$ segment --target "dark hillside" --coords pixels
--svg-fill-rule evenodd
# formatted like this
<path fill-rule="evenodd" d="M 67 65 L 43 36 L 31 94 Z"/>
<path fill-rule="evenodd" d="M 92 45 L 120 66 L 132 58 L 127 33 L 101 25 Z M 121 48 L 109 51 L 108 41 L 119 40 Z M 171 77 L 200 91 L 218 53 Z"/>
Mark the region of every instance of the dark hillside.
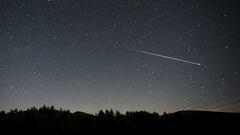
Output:
<path fill-rule="evenodd" d="M 0 129 L 1 133 L 12 133 L 17 134 L 22 133 L 41 134 L 50 133 L 54 134 L 58 133 L 75 134 L 84 134 L 88 135 L 101 134 L 143 134 L 170 133 L 174 132 L 181 133 L 191 133 L 195 132 L 202 133 L 207 133 L 212 131 L 216 133 L 221 132 L 226 132 L 230 133 L 238 130 L 238 124 L 236 123 L 240 121 L 240 113 L 226 113 L 216 112 L 194 111 L 181 111 L 174 113 L 161 115 L 161 116 L 157 113 L 150 113 L 145 111 L 133 112 L 126 112 L 126 114 L 122 114 L 118 111 L 114 112 L 111 110 L 101 111 L 95 115 L 89 114 L 82 112 L 78 112 L 72 113 L 68 111 L 62 110 L 57 110 L 52 107 L 48 107 L 44 106 L 41 108 L 32 108 L 25 111 L 11 110 L 10 112 L 6 113 L 2 111 L 0 114 Z"/>

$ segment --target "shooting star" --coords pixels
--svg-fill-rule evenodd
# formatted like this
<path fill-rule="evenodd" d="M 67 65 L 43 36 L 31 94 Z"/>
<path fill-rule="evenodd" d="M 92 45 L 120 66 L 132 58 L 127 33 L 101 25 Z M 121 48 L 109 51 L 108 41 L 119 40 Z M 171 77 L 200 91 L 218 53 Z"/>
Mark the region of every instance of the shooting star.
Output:
<path fill-rule="evenodd" d="M 200 66 L 202 64 L 194 62 L 181 59 L 167 56 L 153 53 L 140 50 L 138 50 L 134 49 L 133 51 L 145 54 L 156 56 L 164 58 L 173 60 L 186 63 Z"/>

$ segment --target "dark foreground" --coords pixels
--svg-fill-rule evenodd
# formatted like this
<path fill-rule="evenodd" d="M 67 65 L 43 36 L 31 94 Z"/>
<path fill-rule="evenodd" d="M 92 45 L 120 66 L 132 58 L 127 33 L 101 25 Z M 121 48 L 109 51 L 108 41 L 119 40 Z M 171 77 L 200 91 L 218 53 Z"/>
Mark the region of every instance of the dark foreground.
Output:
<path fill-rule="evenodd" d="M 55 134 L 59 133 L 70 134 L 93 135 L 98 134 L 110 134 L 114 135 L 118 134 L 121 135 L 132 134 L 130 135 L 139 134 L 165 134 L 174 133 L 195 134 L 199 133 L 208 134 L 211 132 L 215 134 L 218 133 L 224 133 L 231 134 L 239 132 L 240 113 L 225 113 L 215 112 L 193 111 L 181 111 L 174 113 L 161 115 L 161 116 L 157 113 L 149 113 L 144 111 L 136 112 L 127 112 L 126 114 L 122 114 L 118 112 L 113 112 L 112 110 L 103 112 L 104 111 L 100 111 L 97 115 L 93 115 L 81 112 L 70 113 L 69 111 L 59 110 L 54 109 L 54 107 L 43 107 L 38 109 L 34 108 L 29 109 L 25 111 L 21 111 L 13 110 L 7 113 L 3 112 L 0 113 L 0 134 L 18 134 L 22 133 L 27 134 Z"/>

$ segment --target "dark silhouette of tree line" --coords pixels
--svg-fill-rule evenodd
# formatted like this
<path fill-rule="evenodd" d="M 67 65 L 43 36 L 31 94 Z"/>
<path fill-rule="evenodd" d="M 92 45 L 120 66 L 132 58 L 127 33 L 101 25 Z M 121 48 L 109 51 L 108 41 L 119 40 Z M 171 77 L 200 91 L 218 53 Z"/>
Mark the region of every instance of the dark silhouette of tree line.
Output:
<path fill-rule="evenodd" d="M 192 111 L 181 111 L 179 112 L 160 115 L 157 113 L 150 113 L 145 111 L 127 112 L 123 114 L 118 111 L 108 110 L 104 111 L 100 110 L 97 114 L 93 115 L 82 112 L 78 112 L 72 113 L 68 110 L 58 109 L 60 110 L 55 109 L 53 105 L 49 107 L 44 105 L 43 107 L 39 108 L 33 107 L 24 111 L 15 109 L 8 112 L 0 111 L 0 134 L 21 134 L 19 133 L 28 134 L 70 134 L 93 135 L 97 134 L 99 135 L 103 134 L 123 135 L 127 134 L 131 135 L 138 134 L 157 134 L 176 133 L 174 132 L 183 133 L 192 133 L 196 132 L 201 133 L 206 133 L 210 131 L 219 132 L 224 131 L 228 131 L 228 133 L 238 131 L 238 123 L 240 119 L 240 113 L 220 113 L 214 112 Z"/>

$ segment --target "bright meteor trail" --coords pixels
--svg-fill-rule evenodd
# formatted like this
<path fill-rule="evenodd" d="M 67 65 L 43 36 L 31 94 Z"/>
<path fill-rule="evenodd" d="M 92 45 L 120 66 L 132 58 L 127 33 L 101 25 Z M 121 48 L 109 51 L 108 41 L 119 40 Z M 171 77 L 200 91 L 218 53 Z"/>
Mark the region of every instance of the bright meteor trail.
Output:
<path fill-rule="evenodd" d="M 189 61 L 177 58 L 166 56 L 158 54 L 153 53 L 140 50 L 135 50 L 134 48 L 134 51 L 145 54 L 156 56 L 164 58 L 173 60 L 182 62 L 196 65 L 200 66 L 202 64 L 198 63 Z"/>

